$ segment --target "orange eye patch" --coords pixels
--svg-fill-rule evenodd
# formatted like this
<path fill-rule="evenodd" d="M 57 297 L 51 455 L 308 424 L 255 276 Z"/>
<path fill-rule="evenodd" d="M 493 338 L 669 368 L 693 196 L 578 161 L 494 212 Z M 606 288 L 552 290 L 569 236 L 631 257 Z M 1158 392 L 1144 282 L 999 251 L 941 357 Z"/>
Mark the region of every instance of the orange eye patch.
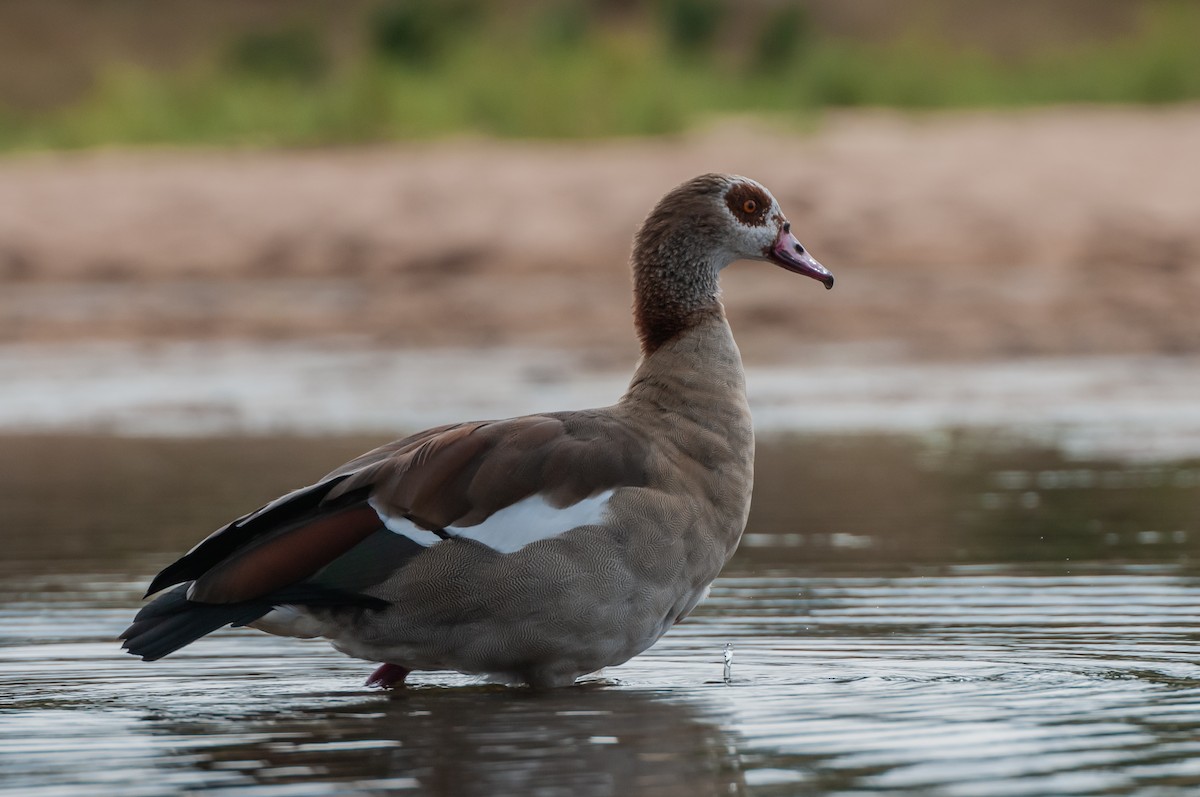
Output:
<path fill-rule="evenodd" d="M 762 189 L 757 186 L 742 182 L 737 182 L 730 187 L 724 198 L 726 205 L 730 211 L 742 224 L 752 227 L 765 226 L 767 222 L 766 216 L 772 206 L 772 202 Z"/>

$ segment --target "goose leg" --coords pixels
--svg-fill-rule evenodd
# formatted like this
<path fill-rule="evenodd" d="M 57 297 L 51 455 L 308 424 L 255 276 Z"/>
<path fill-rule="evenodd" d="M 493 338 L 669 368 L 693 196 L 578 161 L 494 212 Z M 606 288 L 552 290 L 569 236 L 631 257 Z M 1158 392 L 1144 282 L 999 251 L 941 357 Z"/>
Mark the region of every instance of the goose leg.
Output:
<path fill-rule="evenodd" d="M 389 689 L 404 685 L 405 680 L 411 671 L 399 665 L 388 663 L 384 663 L 375 670 L 365 683 L 366 687 L 377 687 L 385 689 Z"/>

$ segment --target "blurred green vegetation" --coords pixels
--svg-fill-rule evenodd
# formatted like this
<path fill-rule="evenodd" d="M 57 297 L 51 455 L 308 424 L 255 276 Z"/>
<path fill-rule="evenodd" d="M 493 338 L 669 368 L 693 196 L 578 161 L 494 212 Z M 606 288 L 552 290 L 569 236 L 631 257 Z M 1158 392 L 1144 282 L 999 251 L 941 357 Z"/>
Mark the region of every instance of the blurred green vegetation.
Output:
<path fill-rule="evenodd" d="M 0 149 L 70 148 L 112 144 L 319 145 L 473 133 L 505 137 L 593 137 L 674 133 L 714 115 L 753 113 L 800 121 L 828 106 L 875 106 L 922 109 L 1066 103 L 1165 103 L 1200 99 L 1200 4 L 1167 0 L 1139 3 L 1130 29 L 1100 38 L 1066 41 L 1007 52 L 915 22 L 894 37 L 850 36 L 816 26 L 806 4 L 789 2 L 735 5 L 732 0 L 665 0 L 620 11 L 623 4 L 576 1 L 505 8 L 479 0 L 388 0 L 361 8 L 350 45 L 335 47 L 315 22 L 292 19 L 230 34 L 221 46 L 182 65 L 158 69 L 113 57 L 99 68 L 93 84 L 82 96 L 50 107 L 24 107 L 0 101 Z"/>

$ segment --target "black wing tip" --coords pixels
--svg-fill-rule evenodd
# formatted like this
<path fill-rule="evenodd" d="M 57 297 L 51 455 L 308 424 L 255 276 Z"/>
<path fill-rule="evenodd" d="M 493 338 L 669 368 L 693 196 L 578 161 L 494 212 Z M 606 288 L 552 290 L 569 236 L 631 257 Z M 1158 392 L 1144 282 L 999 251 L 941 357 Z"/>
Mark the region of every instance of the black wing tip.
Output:
<path fill-rule="evenodd" d="M 253 543 L 263 536 L 282 529 L 311 513 L 338 511 L 354 504 L 365 502 L 371 489 L 369 485 L 349 491 L 327 502 L 326 497 L 329 492 L 352 474 L 342 474 L 299 489 L 278 498 L 232 521 L 211 534 L 192 549 L 158 573 L 148 587 L 143 599 L 177 584 L 197 579 L 240 549 Z"/>
<path fill-rule="evenodd" d="M 184 569 L 182 565 L 188 556 L 185 555 L 162 570 L 152 579 L 143 596 L 143 600 L 168 588 L 194 579 L 181 571 Z"/>

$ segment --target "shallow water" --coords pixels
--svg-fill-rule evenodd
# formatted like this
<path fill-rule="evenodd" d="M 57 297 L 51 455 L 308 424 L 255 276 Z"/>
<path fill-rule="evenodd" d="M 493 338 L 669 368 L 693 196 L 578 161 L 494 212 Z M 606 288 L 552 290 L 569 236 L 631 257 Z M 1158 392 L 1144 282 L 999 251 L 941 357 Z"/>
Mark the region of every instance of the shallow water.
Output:
<path fill-rule="evenodd" d="M 1200 789 L 1200 576 L 1200 462 L 1155 463 L 1084 460 L 992 439 L 798 438 L 762 443 L 754 514 L 742 548 L 699 611 L 646 654 L 570 689 L 546 693 L 492 686 L 455 674 L 416 674 L 411 689 L 389 695 L 360 687 L 372 665 L 342 657 L 320 642 L 277 639 L 248 630 L 220 632 L 159 663 L 147 664 L 122 654 L 113 640 L 135 610 L 149 576 L 221 521 L 313 476 L 369 443 L 361 439 L 133 440 L 99 437 L 11 437 L 0 440 L 0 520 L 7 555 L 0 562 L 0 795 L 154 795 L 198 792 L 235 795 L 415 794 L 448 795 L 1185 795 Z M 732 648 L 731 681 L 723 681 L 723 648 Z"/>
<path fill-rule="evenodd" d="M 366 348 L 354 340 L 313 345 L 235 341 L 134 343 L 111 342 L 0 344 L 0 433 L 34 429 L 49 432 L 109 432 L 137 436 L 388 433 L 398 428 L 421 429 L 468 418 L 503 417 L 565 407 L 603 406 L 621 395 L 629 381 L 628 360 L 594 351 L 521 348 L 468 349 Z M 756 429 L 763 432 L 927 434 L 948 428 L 1020 431 L 1028 439 L 1047 440 L 1083 456 L 1117 455 L 1148 460 L 1200 456 L 1200 356 L 1042 358 L 970 362 L 917 362 L 883 345 L 804 346 L 793 362 L 748 367 L 747 386 Z"/>

